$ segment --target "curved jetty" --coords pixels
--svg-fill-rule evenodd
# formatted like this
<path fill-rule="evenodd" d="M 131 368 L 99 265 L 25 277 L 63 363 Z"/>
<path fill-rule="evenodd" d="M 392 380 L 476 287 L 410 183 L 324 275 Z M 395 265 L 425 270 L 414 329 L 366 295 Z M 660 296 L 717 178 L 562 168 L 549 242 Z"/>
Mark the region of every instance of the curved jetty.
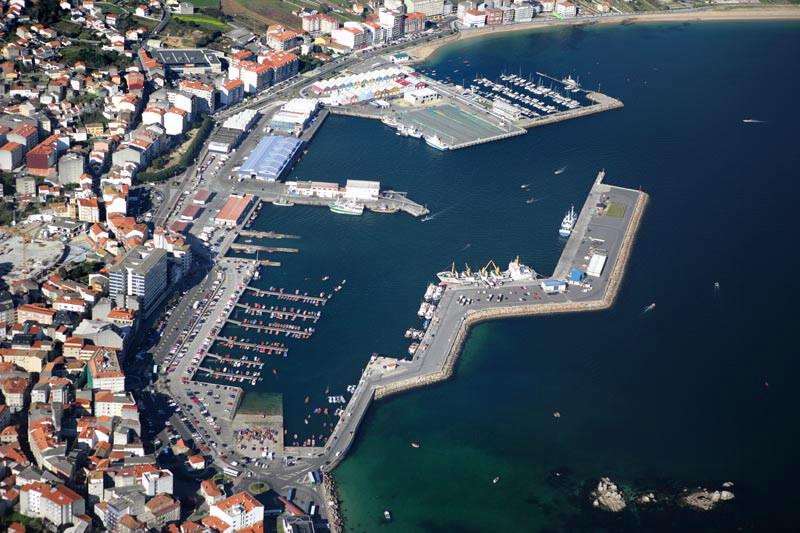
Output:
<path fill-rule="evenodd" d="M 594 182 L 553 274 L 549 279 L 512 281 L 495 287 L 481 282 L 446 287 L 428 328 L 411 360 L 404 360 L 374 355 L 367 365 L 348 405 L 327 442 L 323 455 L 329 462 L 322 469 L 331 471 L 343 458 L 371 401 L 449 378 L 471 327 L 476 324 L 488 320 L 544 314 L 595 311 L 608 308 L 614 303 L 649 196 L 641 191 L 607 185 L 603 181 L 606 172 L 601 171 Z"/>

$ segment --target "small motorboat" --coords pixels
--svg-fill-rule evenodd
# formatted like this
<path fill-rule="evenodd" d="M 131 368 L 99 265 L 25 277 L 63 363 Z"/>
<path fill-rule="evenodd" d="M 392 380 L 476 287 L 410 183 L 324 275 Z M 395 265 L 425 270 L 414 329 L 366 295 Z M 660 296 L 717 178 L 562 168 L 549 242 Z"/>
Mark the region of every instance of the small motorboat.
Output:
<path fill-rule="evenodd" d="M 498 476 L 496 476 L 492 481 L 493 484 L 497 484 L 500 480 L 501 478 Z"/>
<path fill-rule="evenodd" d="M 391 512 L 387 509 L 383 513 L 385 520 L 390 521 L 392 518 Z"/>
<path fill-rule="evenodd" d="M 553 415 L 555 418 L 559 418 L 561 417 L 561 413 L 559 411 L 555 411 L 553 414 Z"/>
<path fill-rule="evenodd" d="M 422 446 L 419 443 L 415 442 L 411 442 L 411 444 L 410 444 L 412 448 L 418 449 Z"/>

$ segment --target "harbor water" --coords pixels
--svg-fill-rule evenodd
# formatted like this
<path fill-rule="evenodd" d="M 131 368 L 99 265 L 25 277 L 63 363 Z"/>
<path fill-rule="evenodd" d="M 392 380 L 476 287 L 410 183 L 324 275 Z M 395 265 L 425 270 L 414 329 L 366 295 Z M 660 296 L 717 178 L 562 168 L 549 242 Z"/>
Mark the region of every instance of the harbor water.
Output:
<path fill-rule="evenodd" d="M 415 313 L 427 283 L 453 262 L 480 267 L 492 258 L 502 267 L 517 255 L 540 272 L 551 273 L 563 246 L 556 229 L 569 205 L 581 205 L 598 170 L 605 166 L 607 183 L 648 190 L 651 198 L 616 306 L 605 312 L 484 323 L 472 331 L 453 380 L 376 403 L 369 412 L 348 457 L 335 472 L 348 531 L 587 531 L 788 530 L 794 523 L 796 451 L 798 401 L 793 383 L 798 370 L 792 331 L 798 252 L 790 238 L 794 228 L 791 199 L 800 160 L 795 141 L 799 114 L 790 96 L 800 77 L 784 60 L 800 53 L 800 24 L 783 22 L 602 26 L 510 34 L 456 43 L 432 57 L 424 71 L 439 79 L 496 78 L 504 72 L 579 76 L 583 85 L 623 100 L 623 109 L 531 130 L 527 135 L 454 152 L 438 152 L 416 139 L 399 137 L 378 121 L 330 116 L 291 177 L 342 182 L 347 178 L 380 180 L 383 188 L 405 191 L 433 212 L 426 222 L 403 215 L 338 216 L 323 208 L 266 206 L 252 228 L 301 235 L 297 254 L 271 255 L 282 267 L 265 269 L 255 286 L 328 293 L 347 279 L 322 310 L 311 339 L 285 341 L 290 350 L 253 390 L 282 393 L 288 444 L 325 434 L 335 417 L 312 412 L 328 405 L 327 396 L 344 395 L 373 352 L 404 357 L 409 343 L 403 331 L 421 324 Z M 627 490 L 665 494 L 700 485 L 714 489 L 731 480 L 736 498 L 705 514 L 664 503 L 609 515 L 592 509 L 587 490 L 602 476 L 609 476 Z M 257 410 L 260 396 L 253 395 L 244 407 Z"/>

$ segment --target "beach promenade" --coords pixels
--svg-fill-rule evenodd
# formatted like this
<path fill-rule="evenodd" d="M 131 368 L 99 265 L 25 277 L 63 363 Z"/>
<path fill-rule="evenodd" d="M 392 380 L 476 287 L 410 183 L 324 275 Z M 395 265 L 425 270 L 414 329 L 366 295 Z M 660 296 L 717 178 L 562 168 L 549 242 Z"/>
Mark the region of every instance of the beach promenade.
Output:
<path fill-rule="evenodd" d="M 525 31 L 573 26 L 584 26 L 600 24 L 617 24 L 718 21 L 773 20 L 792 20 L 800 19 L 800 5 L 770 5 L 743 3 L 660 11 L 628 12 L 581 16 L 571 18 L 539 17 L 530 22 L 485 27 L 473 29 L 464 29 L 438 40 L 418 44 L 405 50 L 415 61 L 420 62 L 425 60 L 442 47 L 461 41 L 512 32 Z"/>

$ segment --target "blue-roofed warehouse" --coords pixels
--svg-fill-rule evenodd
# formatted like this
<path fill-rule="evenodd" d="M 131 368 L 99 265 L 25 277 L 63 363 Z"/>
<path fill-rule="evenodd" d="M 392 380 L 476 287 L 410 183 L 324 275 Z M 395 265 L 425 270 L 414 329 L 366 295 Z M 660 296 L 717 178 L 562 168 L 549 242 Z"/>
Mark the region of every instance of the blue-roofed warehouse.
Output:
<path fill-rule="evenodd" d="M 249 155 L 238 171 L 240 177 L 261 179 L 271 181 L 279 180 L 284 173 L 291 165 L 300 152 L 303 142 L 295 138 L 280 136 L 266 135 L 258 144 Z"/>

